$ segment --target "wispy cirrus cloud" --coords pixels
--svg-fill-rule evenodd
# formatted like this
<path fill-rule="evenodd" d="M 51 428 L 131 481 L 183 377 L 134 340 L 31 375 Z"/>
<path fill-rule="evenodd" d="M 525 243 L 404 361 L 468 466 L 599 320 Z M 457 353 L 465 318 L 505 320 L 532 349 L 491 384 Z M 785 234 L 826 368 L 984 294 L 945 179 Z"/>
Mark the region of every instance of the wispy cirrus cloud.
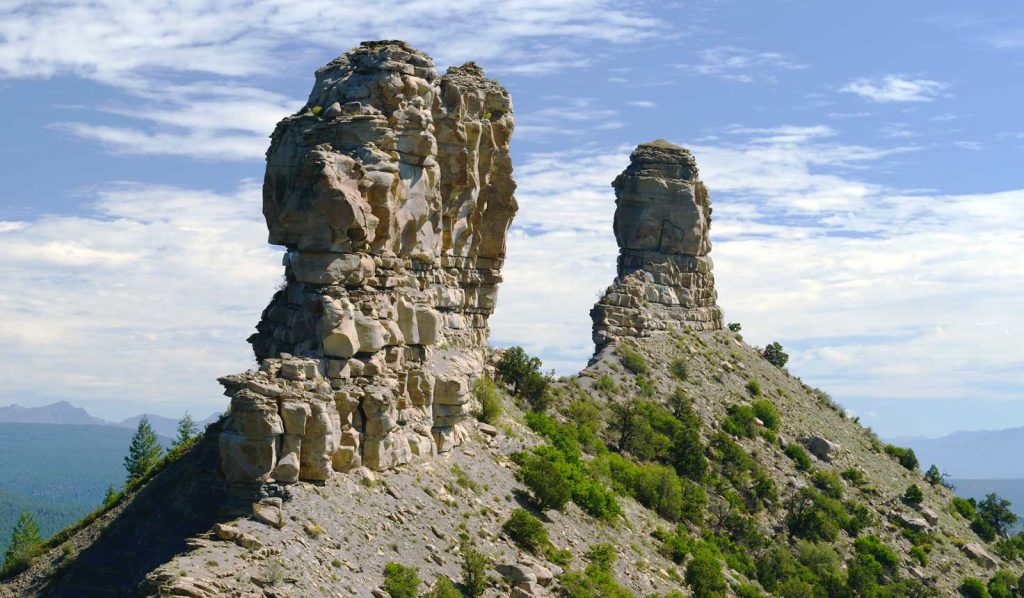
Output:
<path fill-rule="evenodd" d="M 97 118 L 57 123 L 58 128 L 76 136 L 97 141 L 119 153 L 190 155 L 205 159 L 240 160 L 260 157 L 275 121 L 301 106 L 302 99 L 283 97 L 261 89 L 297 67 L 311 69 L 365 39 L 401 38 L 433 55 L 439 67 L 475 59 L 496 74 L 536 75 L 589 66 L 594 55 L 593 44 L 636 44 L 665 31 L 665 25 L 647 11 L 651 5 L 641 0 L 614 3 L 609 0 L 519 0 L 499 3 L 476 1 L 457 3 L 428 0 L 412 3 L 396 0 L 353 5 L 327 0 L 306 0 L 298 4 L 271 0 L 229 0 L 213 3 L 168 3 L 155 0 L 107 0 L 40 3 L 27 0 L 0 3 L 0 80 L 68 76 L 92 80 L 119 90 L 129 110 L 118 111 L 122 123 L 97 122 Z"/>
<path fill-rule="evenodd" d="M 942 96 L 949 85 L 943 82 L 920 78 L 912 78 L 902 75 L 894 75 L 890 74 L 877 78 L 860 78 L 852 80 L 840 88 L 840 91 L 854 94 L 870 101 L 881 103 L 930 102 Z"/>
<path fill-rule="evenodd" d="M 726 80 L 744 83 L 751 83 L 758 80 L 773 82 L 777 71 L 806 69 L 807 65 L 796 62 L 776 52 L 757 51 L 731 46 L 718 46 L 697 51 L 697 62 L 674 64 L 675 68 L 688 72 L 721 78 Z"/>

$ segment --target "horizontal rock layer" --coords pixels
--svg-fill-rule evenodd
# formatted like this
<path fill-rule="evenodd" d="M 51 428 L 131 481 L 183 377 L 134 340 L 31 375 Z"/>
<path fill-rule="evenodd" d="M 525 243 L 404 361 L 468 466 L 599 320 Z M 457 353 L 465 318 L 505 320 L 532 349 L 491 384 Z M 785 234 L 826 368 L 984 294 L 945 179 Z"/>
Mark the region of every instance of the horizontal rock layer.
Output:
<path fill-rule="evenodd" d="M 494 310 L 508 227 L 517 209 L 508 147 L 514 125 L 510 95 L 472 62 L 437 76 L 430 58 L 399 41 L 367 42 L 319 69 L 306 107 L 277 124 L 267 156 L 263 208 L 271 243 L 285 246 L 285 284 L 273 297 L 250 340 L 262 369 L 222 379 L 232 400 L 232 414 L 222 444 L 225 475 L 236 484 L 319 478 L 360 465 L 381 469 L 408 462 L 413 456 L 446 450 L 461 440 L 471 401 L 470 382 L 483 371 L 489 316 Z"/>
<path fill-rule="evenodd" d="M 612 182 L 616 195 L 614 230 L 619 247 L 618 276 L 591 311 L 594 341 L 598 350 L 623 337 L 646 337 L 667 332 L 673 327 L 686 326 L 699 330 L 717 330 L 722 328 L 722 312 L 716 303 L 710 241 L 711 207 L 709 194 L 699 178 L 695 160 L 687 149 L 659 140 L 639 145 L 631 155 L 631 164 Z"/>

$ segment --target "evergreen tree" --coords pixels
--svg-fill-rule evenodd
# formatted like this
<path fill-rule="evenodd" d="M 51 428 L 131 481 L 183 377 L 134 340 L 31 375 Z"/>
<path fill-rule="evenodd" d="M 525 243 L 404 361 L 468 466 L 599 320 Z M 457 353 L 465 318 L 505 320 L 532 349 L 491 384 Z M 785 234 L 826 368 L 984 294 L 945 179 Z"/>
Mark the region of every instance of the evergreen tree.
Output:
<path fill-rule="evenodd" d="M 131 440 L 128 454 L 123 461 L 128 474 L 128 484 L 143 477 L 157 462 L 162 452 L 162 448 L 159 443 L 155 432 L 147 417 L 143 416 L 140 420 L 136 431 Z"/>
<path fill-rule="evenodd" d="M 104 507 L 108 507 L 113 504 L 118 500 L 118 493 L 114 485 L 112 483 L 108 488 L 104 497 L 102 505 Z"/>
<path fill-rule="evenodd" d="M 196 424 L 187 411 L 184 416 L 179 422 L 177 428 L 177 437 L 174 441 L 172 446 L 175 448 L 186 445 L 196 438 L 199 434 Z"/>
<path fill-rule="evenodd" d="M 4 570 L 10 570 L 24 564 L 36 551 L 42 543 L 38 527 L 32 514 L 27 511 L 22 511 L 18 520 L 12 531 L 11 541 L 4 558 Z"/>

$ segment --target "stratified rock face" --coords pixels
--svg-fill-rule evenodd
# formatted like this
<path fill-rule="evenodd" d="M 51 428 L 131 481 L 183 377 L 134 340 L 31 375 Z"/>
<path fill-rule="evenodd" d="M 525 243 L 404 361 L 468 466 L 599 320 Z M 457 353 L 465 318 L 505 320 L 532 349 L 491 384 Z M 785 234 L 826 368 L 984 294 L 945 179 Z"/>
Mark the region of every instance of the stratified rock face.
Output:
<path fill-rule="evenodd" d="M 699 179 L 694 158 L 688 150 L 662 140 L 639 145 L 630 156 L 630 165 L 612 182 L 616 195 L 614 230 L 619 249 L 618 277 L 591 311 L 594 341 L 598 350 L 622 337 L 645 337 L 666 332 L 672 327 L 686 326 L 699 330 L 717 330 L 722 328 L 722 310 L 716 305 L 709 236 L 712 211 L 708 191 Z"/>
<path fill-rule="evenodd" d="M 413 456 L 448 450 L 464 436 L 460 424 L 468 417 L 471 383 L 484 369 L 488 317 L 494 308 L 508 228 L 516 211 L 509 143 L 514 124 L 510 94 L 471 62 L 437 77 L 431 58 L 399 41 L 367 42 L 319 69 L 306 108 L 278 123 L 268 152 L 263 205 L 271 243 L 285 246 L 285 286 L 275 294 L 250 340 L 261 370 L 221 379 L 232 399 L 232 412 L 222 438 L 222 464 L 228 480 L 239 483 L 322 478 L 363 464 L 377 470 L 408 462 Z"/>

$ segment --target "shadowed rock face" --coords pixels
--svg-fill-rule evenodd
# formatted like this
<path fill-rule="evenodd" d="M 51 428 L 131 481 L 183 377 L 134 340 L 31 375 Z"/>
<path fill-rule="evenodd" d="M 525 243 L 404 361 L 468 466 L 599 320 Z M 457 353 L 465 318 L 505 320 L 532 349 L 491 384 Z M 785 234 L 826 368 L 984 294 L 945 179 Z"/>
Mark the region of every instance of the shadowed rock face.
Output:
<path fill-rule="evenodd" d="M 689 150 L 661 140 L 640 144 L 630 156 L 630 165 L 613 181 L 616 197 L 614 232 L 620 249 L 617 266 L 618 277 L 591 311 L 594 340 L 598 350 L 622 337 L 645 337 L 667 332 L 671 326 L 687 326 L 699 330 L 717 330 L 722 328 L 722 311 L 716 304 L 709 237 L 711 218 L 710 196 L 699 178 L 695 161 Z"/>
<path fill-rule="evenodd" d="M 398 41 L 366 42 L 319 69 L 306 107 L 277 124 L 268 153 L 262 205 L 271 243 L 284 246 L 285 285 L 276 293 L 250 339 L 261 370 L 222 378 L 233 408 L 221 440 L 223 469 L 230 483 L 243 484 L 320 478 L 361 465 L 381 469 L 407 462 L 414 456 L 442 451 L 461 441 L 471 398 L 471 381 L 483 371 L 488 317 L 494 309 L 508 228 L 517 209 L 508 143 L 514 126 L 510 94 L 471 62 L 437 77 L 431 58 Z"/>

